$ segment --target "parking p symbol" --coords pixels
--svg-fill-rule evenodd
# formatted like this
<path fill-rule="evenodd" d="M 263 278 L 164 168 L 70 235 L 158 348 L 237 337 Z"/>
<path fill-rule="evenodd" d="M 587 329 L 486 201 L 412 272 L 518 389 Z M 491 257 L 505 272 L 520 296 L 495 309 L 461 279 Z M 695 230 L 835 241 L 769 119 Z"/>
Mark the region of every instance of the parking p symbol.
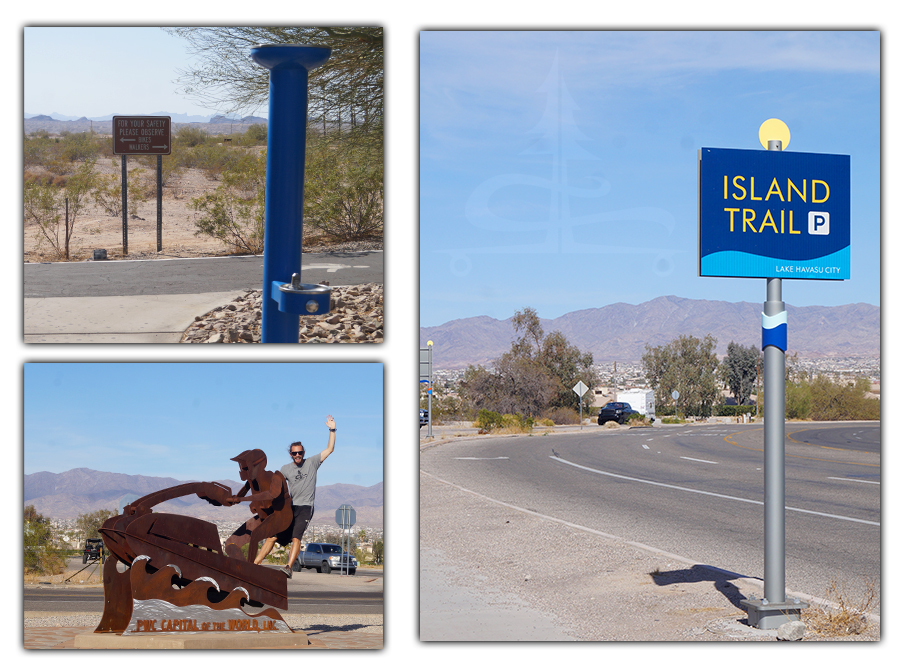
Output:
<path fill-rule="evenodd" d="M 829 235 L 830 231 L 830 214 L 827 212 L 818 212 L 810 211 L 808 214 L 808 233 L 811 235 Z"/>

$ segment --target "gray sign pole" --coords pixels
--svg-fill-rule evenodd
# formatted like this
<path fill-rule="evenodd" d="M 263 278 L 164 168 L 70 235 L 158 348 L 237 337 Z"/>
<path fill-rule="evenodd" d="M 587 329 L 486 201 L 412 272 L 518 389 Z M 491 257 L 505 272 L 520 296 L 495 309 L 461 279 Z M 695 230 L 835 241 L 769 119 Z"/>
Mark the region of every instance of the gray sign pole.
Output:
<path fill-rule="evenodd" d="M 763 629 L 774 629 L 787 622 L 800 620 L 799 610 L 809 605 L 795 599 L 789 605 L 786 600 L 785 572 L 785 388 L 786 311 L 782 296 L 781 278 L 767 278 L 763 317 L 764 391 L 764 599 L 742 601 L 748 608 L 748 624 Z M 779 140 L 768 140 L 768 151 L 781 151 L 783 143 Z"/>

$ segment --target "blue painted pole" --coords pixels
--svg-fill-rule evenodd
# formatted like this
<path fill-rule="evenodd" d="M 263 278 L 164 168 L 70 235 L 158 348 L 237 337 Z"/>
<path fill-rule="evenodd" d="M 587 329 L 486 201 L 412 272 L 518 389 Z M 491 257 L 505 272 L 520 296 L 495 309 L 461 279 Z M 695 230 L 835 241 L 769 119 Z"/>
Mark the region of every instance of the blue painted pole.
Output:
<path fill-rule="evenodd" d="M 304 176 L 308 96 L 308 72 L 327 61 L 331 53 L 329 47 L 294 45 L 258 45 L 250 50 L 252 60 L 270 71 L 265 212 L 265 225 L 261 338 L 262 343 L 297 343 L 298 339 L 300 309 L 281 301 L 290 294 L 279 292 L 278 285 L 289 284 L 296 273 L 294 285 L 298 287 L 301 267 Z M 326 302 L 324 309 L 306 307 L 306 313 L 323 313 L 329 310 Z"/>

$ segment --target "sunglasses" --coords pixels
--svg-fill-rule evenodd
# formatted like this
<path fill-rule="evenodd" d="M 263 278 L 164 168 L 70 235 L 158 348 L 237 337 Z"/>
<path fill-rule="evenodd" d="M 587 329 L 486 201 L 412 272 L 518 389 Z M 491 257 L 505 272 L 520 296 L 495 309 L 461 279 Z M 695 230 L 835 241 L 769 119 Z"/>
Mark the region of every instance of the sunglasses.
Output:
<path fill-rule="evenodd" d="M 301 456 L 306 452 L 300 451 L 296 452 L 292 451 L 293 452 L 290 452 L 292 456 Z"/>

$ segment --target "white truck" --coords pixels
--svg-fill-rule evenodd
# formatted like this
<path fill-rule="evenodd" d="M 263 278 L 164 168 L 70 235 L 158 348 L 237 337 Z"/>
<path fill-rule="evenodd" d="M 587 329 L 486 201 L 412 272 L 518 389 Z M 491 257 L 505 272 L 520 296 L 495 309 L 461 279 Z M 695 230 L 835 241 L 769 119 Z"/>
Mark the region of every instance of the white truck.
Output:
<path fill-rule="evenodd" d="M 640 389 L 636 388 L 617 392 L 616 401 L 629 403 L 634 410 L 639 412 L 648 418 L 652 420 L 656 419 L 654 393 L 652 389 Z"/>

